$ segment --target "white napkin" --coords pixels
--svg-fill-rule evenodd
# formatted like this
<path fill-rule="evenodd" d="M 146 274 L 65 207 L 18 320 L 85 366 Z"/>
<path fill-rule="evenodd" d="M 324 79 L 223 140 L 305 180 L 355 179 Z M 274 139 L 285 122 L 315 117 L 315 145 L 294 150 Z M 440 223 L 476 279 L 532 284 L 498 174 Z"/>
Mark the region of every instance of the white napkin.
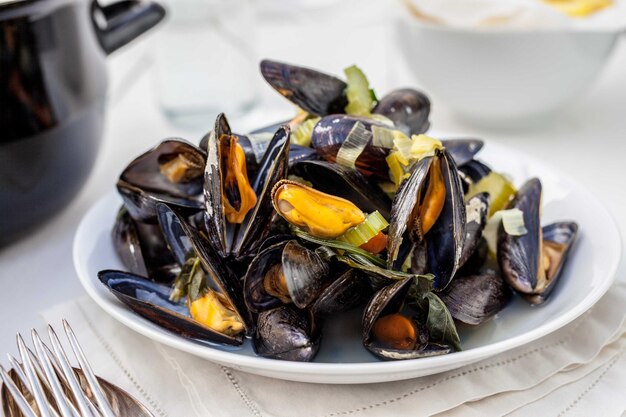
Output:
<path fill-rule="evenodd" d="M 97 373 L 132 393 L 154 411 L 156 416 L 277 416 L 326 417 L 346 415 L 370 416 L 387 415 L 429 415 L 440 413 L 447 416 L 499 415 L 511 412 L 515 415 L 554 415 L 564 412 L 574 415 L 620 415 L 626 408 L 626 397 L 622 392 L 626 384 L 626 365 L 623 353 L 626 346 L 626 327 L 624 323 L 626 300 L 626 285 L 622 283 L 613 286 L 594 308 L 566 327 L 533 343 L 466 367 L 440 374 L 406 381 L 365 385 L 318 385 L 275 380 L 225 368 L 157 343 L 134 332 L 111 318 L 91 301 L 85 298 L 73 301 L 42 313 L 46 322 L 57 326 L 63 317 L 69 320 Z"/>
<path fill-rule="evenodd" d="M 614 31 L 621 31 L 626 29 L 626 0 L 613 0 L 614 4 L 587 16 L 580 18 L 571 17 L 540 0 L 404 0 L 408 13 L 421 20 L 453 27 L 470 28 L 559 28 L 575 30 Z"/>

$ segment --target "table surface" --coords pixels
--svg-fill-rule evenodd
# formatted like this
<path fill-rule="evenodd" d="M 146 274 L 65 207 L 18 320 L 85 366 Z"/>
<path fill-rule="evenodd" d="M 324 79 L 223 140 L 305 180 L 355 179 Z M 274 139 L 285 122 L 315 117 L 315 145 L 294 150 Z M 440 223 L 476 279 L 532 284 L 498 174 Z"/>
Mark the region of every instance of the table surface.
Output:
<path fill-rule="evenodd" d="M 84 189 L 62 213 L 52 218 L 35 233 L 0 251 L 0 315 L 5 319 L 0 321 L 0 363 L 7 363 L 2 352 L 15 353 L 15 333 L 24 333 L 42 324 L 38 312 L 84 293 L 75 274 L 72 261 L 72 246 L 73 236 L 80 220 L 91 205 L 103 195 L 113 189 L 116 178 L 129 161 L 165 137 L 178 136 L 195 142 L 212 126 L 212 120 L 208 119 L 204 129 L 182 129 L 170 124 L 160 111 L 153 86 L 151 50 L 155 35 L 150 36 L 112 56 L 109 62 L 111 83 L 105 134 L 97 163 Z M 626 178 L 625 156 L 626 152 L 626 42 L 621 41 L 600 77 L 588 91 L 546 125 L 533 126 L 523 131 L 498 131 L 467 125 L 453 116 L 442 102 L 433 100 L 432 125 L 435 130 L 483 138 L 528 153 L 556 167 L 591 190 L 609 209 L 617 220 L 622 236 L 626 236 L 626 188 L 623 183 Z M 331 51 L 319 39 L 320 32 L 307 32 L 307 36 L 293 36 L 295 25 L 271 22 L 257 36 L 259 56 L 275 58 L 314 66 L 338 73 L 346 66 L 356 63 L 365 69 L 372 84 L 381 92 L 400 86 L 419 86 L 388 41 L 390 27 L 372 24 L 346 35 L 340 26 L 330 27 L 323 35 L 334 43 Z M 289 117 L 293 111 L 289 104 L 264 84 L 259 76 L 258 87 L 261 104 L 247 116 L 230 121 L 236 131 L 245 131 L 259 125 Z M 354 41 L 363 38 L 365 32 L 370 40 L 366 43 Z"/>

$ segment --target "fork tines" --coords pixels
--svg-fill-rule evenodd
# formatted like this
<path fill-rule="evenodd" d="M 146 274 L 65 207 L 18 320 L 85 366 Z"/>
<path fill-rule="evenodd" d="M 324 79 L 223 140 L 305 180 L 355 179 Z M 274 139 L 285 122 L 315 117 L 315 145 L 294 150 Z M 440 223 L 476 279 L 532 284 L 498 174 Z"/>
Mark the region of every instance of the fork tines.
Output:
<path fill-rule="evenodd" d="M 9 372 L 0 365 L 0 378 L 4 386 L 2 394 L 4 400 L 3 409 L 7 416 L 18 415 L 7 413 L 20 411 L 25 417 L 116 417 L 106 397 L 81 348 L 75 335 L 67 321 L 63 320 L 64 331 L 79 366 L 78 370 L 73 368 L 54 329 L 48 325 L 48 332 L 52 349 L 47 346 L 36 331 L 32 330 L 31 334 L 34 348 L 34 352 L 27 347 L 21 335 L 17 334 L 17 343 L 19 354 L 19 360 L 9 355 L 9 361 L 12 367 Z"/>

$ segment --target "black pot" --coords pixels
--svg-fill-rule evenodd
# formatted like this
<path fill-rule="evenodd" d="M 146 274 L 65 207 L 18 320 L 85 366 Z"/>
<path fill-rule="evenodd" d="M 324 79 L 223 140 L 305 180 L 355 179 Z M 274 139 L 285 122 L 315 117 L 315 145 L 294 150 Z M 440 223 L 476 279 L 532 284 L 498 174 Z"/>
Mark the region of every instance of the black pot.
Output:
<path fill-rule="evenodd" d="M 13 240 L 49 218 L 67 204 L 87 179 L 95 160 L 102 132 L 107 82 L 105 57 L 155 25 L 165 16 L 164 8 L 150 1 L 126 0 L 102 7 L 94 0 L 12 0 L 0 3 L 0 246 Z"/>

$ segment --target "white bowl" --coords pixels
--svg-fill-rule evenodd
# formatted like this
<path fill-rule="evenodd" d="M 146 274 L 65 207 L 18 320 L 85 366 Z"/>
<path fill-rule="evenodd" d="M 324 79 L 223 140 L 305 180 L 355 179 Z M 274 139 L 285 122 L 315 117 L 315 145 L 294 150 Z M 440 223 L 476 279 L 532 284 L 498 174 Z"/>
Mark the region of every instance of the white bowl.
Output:
<path fill-rule="evenodd" d="M 589 32 L 566 30 L 543 30 L 497 29 L 483 30 L 456 28 L 424 23 L 405 15 L 396 23 L 396 40 L 412 72 L 417 78 L 427 93 L 465 119 L 485 126 L 510 126 L 514 127 L 546 118 L 575 98 L 591 84 L 607 60 L 620 32 Z"/>

